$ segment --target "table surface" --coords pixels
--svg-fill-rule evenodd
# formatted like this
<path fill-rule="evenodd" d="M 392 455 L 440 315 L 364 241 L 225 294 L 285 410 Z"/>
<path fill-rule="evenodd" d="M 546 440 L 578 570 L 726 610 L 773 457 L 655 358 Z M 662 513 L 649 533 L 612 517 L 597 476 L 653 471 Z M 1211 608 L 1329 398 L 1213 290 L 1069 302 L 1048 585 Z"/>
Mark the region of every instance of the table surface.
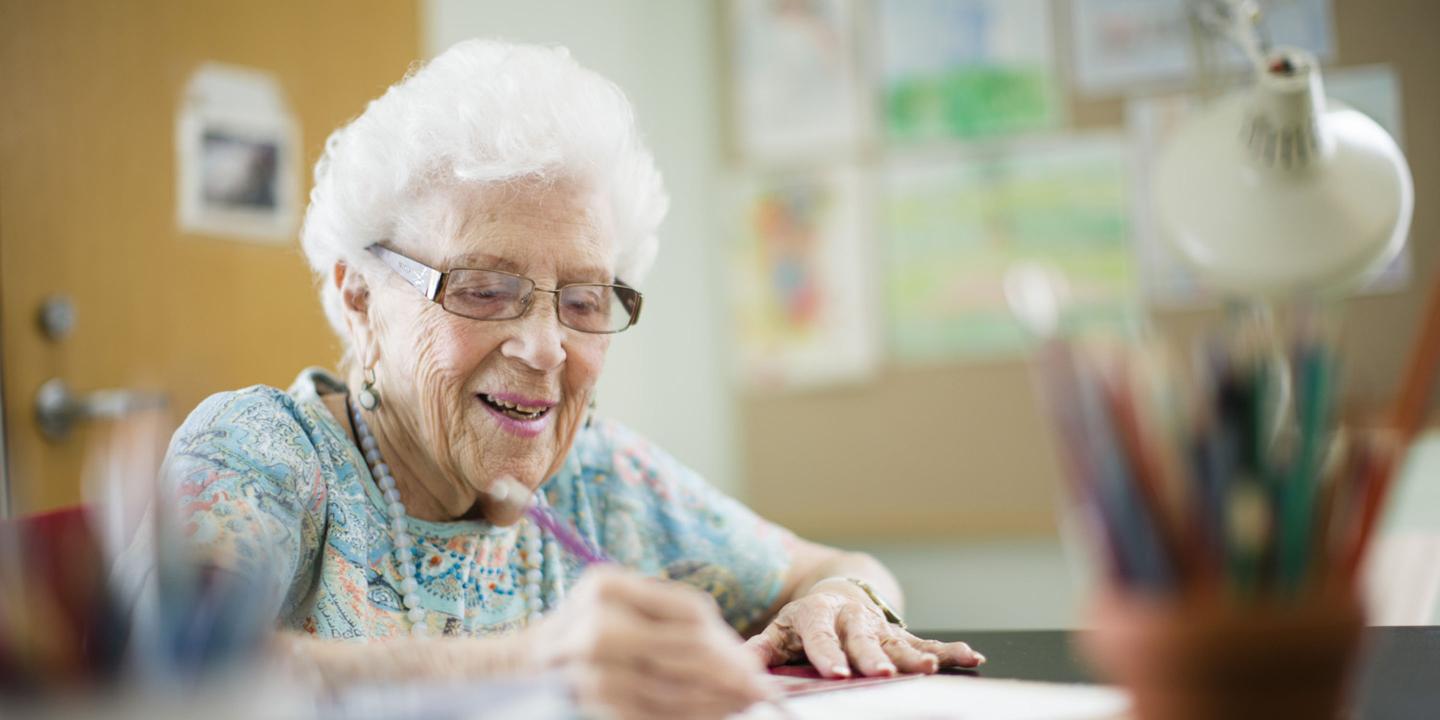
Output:
<path fill-rule="evenodd" d="M 1374 627 L 1367 630 L 1366 646 L 1354 718 L 1358 720 L 1433 720 L 1440 717 L 1440 627 Z M 919 632 L 919 636 L 948 641 L 964 640 L 987 657 L 987 664 L 976 674 L 983 677 L 1059 682 L 1096 682 L 1095 678 L 1072 649 L 1072 633 L 1060 630 L 1023 630 L 1019 631 L 955 631 Z"/>

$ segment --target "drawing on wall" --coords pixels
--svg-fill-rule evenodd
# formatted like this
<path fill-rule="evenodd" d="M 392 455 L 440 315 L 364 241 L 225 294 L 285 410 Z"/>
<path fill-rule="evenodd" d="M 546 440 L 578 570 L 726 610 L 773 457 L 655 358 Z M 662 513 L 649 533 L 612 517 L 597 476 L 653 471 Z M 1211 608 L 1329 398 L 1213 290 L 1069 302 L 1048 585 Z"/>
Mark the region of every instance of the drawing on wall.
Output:
<path fill-rule="evenodd" d="M 749 177 L 741 183 L 741 224 L 735 249 L 732 285 L 741 373 L 751 387 L 800 386 L 852 380 L 868 375 L 876 364 L 874 272 L 867 258 L 867 228 L 859 172 L 847 168 L 803 173 Z"/>
<path fill-rule="evenodd" d="M 1060 106 L 1052 48 L 1050 4 L 1047 0 L 882 0 L 874 6 L 878 15 L 882 117 L 887 138 L 898 141 L 976 138 L 1051 129 L 1059 123 Z"/>
<path fill-rule="evenodd" d="M 732 117 L 737 148 L 746 159 L 770 159 L 812 155 L 855 146 L 863 129 L 863 100 L 855 41 L 854 4 L 843 0 L 729 0 L 732 89 Z"/>
<path fill-rule="evenodd" d="M 955 160 L 896 163 L 888 171 L 883 222 L 888 238 L 888 328 L 891 351 L 902 362 L 929 362 L 949 359 L 1003 356 L 1025 351 L 1034 341 L 1012 314 L 1005 293 L 1005 278 L 1013 271 L 1040 272 L 1064 279 L 1069 300 L 1064 319 L 1069 329 L 1127 328 L 1138 310 L 1134 260 L 1128 236 L 1128 183 L 1130 151 L 1123 138 L 1106 135 L 1036 143 L 1017 150 Z"/>
<path fill-rule="evenodd" d="M 1082 93 L 1093 95 L 1133 93 L 1137 88 L 1183 82 L 1194 75 L 1192 23 L 1187 12 L 1187 0 L 1072 0 L 1072 16 L 1075 84 Z M 1334 46 L 1331 0 L 1260 0 L 1263 17 L 1260 33 L 1272 45 L 1289 45 L 1310 51 L 1323 61 L 1334 57 Z M 1244 68 L 1244 57 L 1229 39 L 1217 38 L 1213 41 L 1221 62 L 1230 69 Z"/>
<path fill-rule="evenodd" d="M 255 70 L 211 63 L 202 66 L 190 77 L 176 120 L 178 223 L 182 231 L 285 244 L 294 240 L 299 189 L 299 128 L 274 77 Z"/>

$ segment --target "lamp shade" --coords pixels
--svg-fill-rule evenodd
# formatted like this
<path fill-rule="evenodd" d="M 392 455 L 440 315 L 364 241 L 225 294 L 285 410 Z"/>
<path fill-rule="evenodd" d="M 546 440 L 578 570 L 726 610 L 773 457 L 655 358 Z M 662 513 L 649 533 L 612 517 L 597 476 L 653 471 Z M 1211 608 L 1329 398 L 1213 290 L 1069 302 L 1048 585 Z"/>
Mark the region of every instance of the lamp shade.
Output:
<path fill-rule="evenodd" d="M 1413 185 L 1408 166 L 1394 139 L 1371 118 L 1339 102 L 1325 100 L 1318 63 L 1304 51 L 1283 49 L 1273 54 L 1252 88 L 1223 98 L 1179 128 L 1161 152 L 1154 177 L 1155 208 L 1163 233 L 1209 287 L 1240 296 L 1282 296 L 1298 292 L 1342 289 L 1361 281 L 1393 259 L 1405 242 L 1413 209 Z"/>

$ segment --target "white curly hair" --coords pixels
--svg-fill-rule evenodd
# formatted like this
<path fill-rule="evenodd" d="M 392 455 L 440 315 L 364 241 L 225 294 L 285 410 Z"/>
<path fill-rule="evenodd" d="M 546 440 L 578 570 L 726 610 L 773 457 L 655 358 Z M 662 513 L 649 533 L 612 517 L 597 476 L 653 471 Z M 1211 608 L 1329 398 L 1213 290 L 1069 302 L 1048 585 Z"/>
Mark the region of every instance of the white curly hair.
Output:
<path fill-rule="evenodd" d="M 382 267 L 363 248 L 390 237 L 407 219 L 418 197 L 433 190 L 526 180 L 584 179 L 608 196 L 617 232 L 616 276 L 628 283 L 639 283 L 653 263 L 658 244 L 657 229 L 668 208 L 668 197 L 652 155 L 639 136 L 631 105 L 617 85 L 578 64 L 565 48 L 476 39 L 461 42 L 415 70 L 368 104 L 363 113 L 331 134 L 314 169 L 314 183 L 301 231 L 301 245 L 320 282 L 322 304 L 331 325 L 349 349 L 340 291 L 330 279 L 337 261 L 366 272 Z"/>

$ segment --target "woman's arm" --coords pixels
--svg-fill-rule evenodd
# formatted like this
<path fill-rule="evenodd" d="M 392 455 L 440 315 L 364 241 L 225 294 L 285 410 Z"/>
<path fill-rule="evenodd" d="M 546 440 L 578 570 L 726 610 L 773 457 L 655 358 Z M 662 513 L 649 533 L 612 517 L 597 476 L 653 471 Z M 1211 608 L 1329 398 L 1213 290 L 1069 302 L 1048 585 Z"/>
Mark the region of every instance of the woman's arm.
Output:
<path fill-rule="evenodd" d="M 362 643 L 318 639 L 292 634 L 282 635 L 278 644 L 304 670 L 311 672 L 329 690 L 359 683 L 428 680 L 457 680 L 522 675 L 554 670 L 564 672 L 584 713 L 629 718 L 724 718 L 741 711 L 754 702 L 770 698 L 774 690 L 764 680 L 763 667 L 721 619 L 713 599 L 696 589 L 657 581 L 617 568 L 603 566 L 589 569 L 558 609 L 538 623 L 509 636 L 477 638 L 399 638 Z"/>
<path fill-rule="evenodd" d="M 428 681 L 443 681 L 519 675 L 532 669 L 531 653 L 527 652 L 523 634 L 498 637 L 461 638 L 419 638 L 407 637 L 361 643 L 317 638 L 294 632 L 280 632 L 275 640 L 276 649 L 302 672 L 309 675 L 327 690 L 359 684 L 411 681 L 422 678 Z"/>

